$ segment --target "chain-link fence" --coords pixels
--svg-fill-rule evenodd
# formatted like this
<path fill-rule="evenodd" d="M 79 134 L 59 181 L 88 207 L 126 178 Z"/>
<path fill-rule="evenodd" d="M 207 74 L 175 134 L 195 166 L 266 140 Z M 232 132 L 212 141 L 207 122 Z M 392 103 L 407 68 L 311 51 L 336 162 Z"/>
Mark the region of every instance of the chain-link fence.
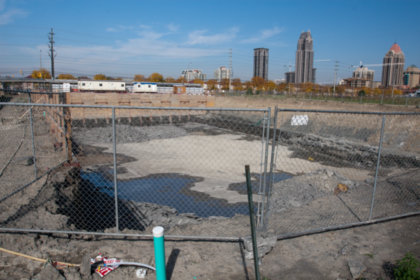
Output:
<path fill-rule="evenodd" d="M 45 180 L 48 173 L 65 161 L 65 157 L 62 151 L 63 147 L 56 141 L 60 140 L 53 136 L 57 135 L 53 130 L 64 129 L 60 124 L 51 126 L 51 110 L 44 109 L 32 106 L 13 106 L 3 105 L 0 109 L 0 190 L 0 200 L 1 216 L 0 220 L 3 222 L 12 222 L 16 219 L 18 211 L 28 211 L 21 206 L 28 204 L 31 198 L 31 192 L 33 191 L 30 187 L 38 188 Z M 26 93 L 14 96 L 14 100 L 23 104 L 33 102 L 33 95 Z M 3 100 L 11 99 L 11 97 L 6 98 L 4 96 Z"/>
<path fill-rule="evenodd" d="M 2 228 L 37 229 L 50 231 L 121 232 L 142 233 L 147 227 L 155 225 L 180 229 L 183 225 L 200 223 L 200 227 L 191 227 L 186 231 L 178 231 L 180 235 L 205 236 L 243 236 L 249 234 L 249 221 L 244 166 L 249 164 L 252 169 L 255 205 L 261 218 L 264 211 L 264 187 L 267 177 L 269 110 L 251 109 L 164 108 L 117 106 L 101 106 L 46 104 L 3 103 L 2 114 L 18 115 L 26 111 L 32 112 L 31 122 L 27 121 L 25 133 L 29 134 L 27 142 L 26 154 L 34 160 L 33 164 L 26 166 L 9 165 L 7 169 L 15 172 L 11 178 L 13 186 L 21 186 L 19 174 L 30 168 L 40 177 L 63 160 L 68 160 L 66 166 L 54 172 L 24 189 L 18 187 L 19 192 L 5 192 L 0 205 L 4 209 L 15 203 L 14 208 L 5 212 L 0 222 Z M 9 154 L 8 145 L 14 141 L 2 133 L 1 139 L 4 150 Z M 12 190 L 2 182 L 1 190 Z M 31 124 L 33 125 L 33 138 L 30 132 Z"/>
<path fill-rule="evenodd" d="M 308 110 L 276 109 L 275 116 L 277 120 L 273 141 L 277 144 L 273 153 L 272 169 L 274 174 L 270 190 L 269 207 L 269 228 L 275 230 L 278 235 L 296 234 L 320 229 L 337 227 L 401 215 L 420 212 L 420 153 L 419 113 L 380 113 L 320 111 Z"/>
<path fill-rule="evenodd" d="M 50 231 L 112 233 L 141 233 L 148 227 L 158 224 L 173 229 L 172 233 L 187 236 L 244 236 L 249 234 L 249 223 L 244 166 L 251 165 L 257 221 L 260 229 L 273 229 L 278 235 L 300 233 L 312 230 L 334 227 L 419 212 L 419 152 L 419 113 L 372 113 L 277 109 L 271 119 L 269 109 L 176 108 L 62 104 L 65 98 L 61 95 L 42 94 L 35 96 L 22 95 L 12 103 L 1 103 L 1 171 L 0 224 L 3 229 L 36 229 Z"/>

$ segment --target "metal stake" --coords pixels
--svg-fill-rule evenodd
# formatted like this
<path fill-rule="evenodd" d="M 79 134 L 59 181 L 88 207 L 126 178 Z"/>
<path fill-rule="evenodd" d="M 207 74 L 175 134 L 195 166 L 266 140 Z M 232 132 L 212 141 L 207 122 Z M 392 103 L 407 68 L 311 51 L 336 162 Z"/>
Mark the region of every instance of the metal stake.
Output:
<path fill-rule="evenodd" d="M 33 116 L 32 105 L 30 108 L 30 124 L 31 130 L 32 144 L 33 158 L 34 170 L 35 178 L 37 178 L 37 174 L 36 157 L 36 153 L 35 144 L 34 133 L 33 120 Z M 33 103 L 31 101 L 31 93 L 29 92 L 28 91 L 29 103 Z"/>
<path fill-rule="evenodd" d="M 270 123 L 271 113 L 271 109 L 270 107 L 268 108 L 267 117 L 266 140 L 265 147 L 265 149 L 264 168 L 263 187 L 263 196 L 261 200 L 262 202 L 260 221 L 258 228 L 261 230 L 261 229 L 265 228 L 264 221 L 264 211 L 265 201 L 267 197 L 267 193 L 268 189 L 267 184 L 267 173 L 268 159 L 269 141 Z"/>
<path fill-rule="evenodd" d="M 118 193 L 117 172 L 117 167 L 116 146 L 116 136 L 115 115 L 115 108 L 112 108 L 112 127 L 113 147 L 113 165 L 114 173 L 113 171 L 114 183 L 114 188 L 115 208 L 115 212 L 116 230 L 117 234 L 119 231 L 119 225 L 118 204 Z"/>
<path fill-rule="evenodd" d="M 253 248 L 254 264 L 256 279 L 260 280 L 259 265 L 258 250 L 257 245 L 256 234 L 254 216 L 254 208 L 252 198 L 252 187 L 250 179 L 250 170 L 249 165 L 246 165 L 245 168 L 247 187 L 248 199 L 249 211 L 251 228 L 252 240 Z"/>
<path fill-rule="evenodd" d="M 374 185 L 372 197 L 370 212 L 369 217 L 369 222 L 372 218 L 372 215 L 373 211 L 375 196 L 377 184 L 377 180 L 380 164 L 381 151 L 382 147 L 384 131 L 385 122 L 386 118 L 384 114 L 382 118 L 382 123 L 380 135 L 380 139 L 378 151 L 377 162 L 376 168 L 374 181 Z"/>
<path fill-rule="evenodd" d="M 273 173 L 275 157 L 275 150 L 277 142 L 276 143 L 277 126 L 278 108 L 279 107 L 275 106 L 274 116 L 273 125 L 273 136 L 272 140 L 271 157 L 270 165 L 269 178 L 267 193 L 267 205 L 266 209 L 267 215 L 265 215 L 264 227 L 266 228 L 268 223 L 267 218 L 268 220 L 268 212 L 270 209 L 270 199 L 272 191 L 273 179 Z"/>

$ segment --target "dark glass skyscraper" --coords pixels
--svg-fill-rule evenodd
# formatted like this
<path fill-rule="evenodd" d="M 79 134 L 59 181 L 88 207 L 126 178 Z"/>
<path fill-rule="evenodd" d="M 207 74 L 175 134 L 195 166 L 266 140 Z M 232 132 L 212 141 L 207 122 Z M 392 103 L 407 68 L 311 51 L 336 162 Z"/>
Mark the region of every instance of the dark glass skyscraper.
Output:
<path fill-rule="evenodd" d="M 298 41 L 297 49 L 296 53 L 295 74 L 295 83 L 315 82 L 315 69 L 313 69 L 313 60 L 314 56 L 313 49 L 313 42 L 310 31 L 302 32 Z"/>
<path fill-rule="evenodd" d="M 393 86 L 398 86 L 403 84 L 403 73 L 404 69 L 405 57 L 401 49 L 397 43 L 394 43 L 390 49 L 386 54 L 383 60 L 382 77 L 382 86 L 386 87 Z"/>
<path fill-rule="evenodd" d="M 268 65 L 269 49 L 265 48 L 255 48 L 254 51 L 254 66 L 253 77 L 262 77 L 264 80 L 268 80 Z"/>

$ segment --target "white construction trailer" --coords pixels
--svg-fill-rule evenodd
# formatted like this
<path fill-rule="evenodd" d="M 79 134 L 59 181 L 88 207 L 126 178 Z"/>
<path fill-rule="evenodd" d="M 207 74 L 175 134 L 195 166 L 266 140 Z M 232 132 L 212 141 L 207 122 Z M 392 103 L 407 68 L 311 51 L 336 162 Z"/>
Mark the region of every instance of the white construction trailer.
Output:
<path fill-rule="evenodd" d="M 132 92 L 139 93 L 156 93 L 158 92 L 156 83 L 146 82 L 135 82 L 133 85 L 133 87 Z"/>
<path fill-rule="evenodd" d="M 78 87 L 79 91 L 99 91 L 97 92 L 111 91 L 124 92 L 126 91 L 126 87 L 125 82 L 117 81 L 79 81 L 78 83 Z"/>

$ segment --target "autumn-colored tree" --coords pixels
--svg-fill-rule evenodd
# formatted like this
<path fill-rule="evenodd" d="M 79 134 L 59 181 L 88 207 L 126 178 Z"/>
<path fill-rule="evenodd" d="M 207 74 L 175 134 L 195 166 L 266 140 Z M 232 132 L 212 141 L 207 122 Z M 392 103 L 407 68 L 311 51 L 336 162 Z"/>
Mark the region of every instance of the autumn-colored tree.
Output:
<path fill-rule="evenodd" d="M 196 79 L 191 83 L 203 85 L 205 83 L 200 79 Z"/>
<path fill-rule="evenodd" d="M 250 81 L 245 81 L 243 84 L 243 86 L 246 90 L 251 89 L 252 89 L 252 82 Z"/>
<path fill-rule="evenodd" d="M 214 79 L 209 79 L 206 84 L 207 84 L 207 88 L 210 90 L 214 90 L 216 89 L 217 81 Z"/>
<path fill-rule="evenodd" d="M 339 85 L 335 87 L 335 92 L 339 94 L 343 94 L 345 91 L 345 86 L 341 85 Z"/>
<path fill-rule="evenodd" d="M 259 90 L 263 89 L 265 82 L 264 78 L 256 76 L 255 78 L 254 76 L 251 80 L 252 85 L 255 89 Z"/>
<path fill-rule="evenodd" d="M 286 83 L 281 83 L 276 85 L 276 89 L 278 92 L 282 92 L 286 91 L 287 85 Z"/>
<path fill-rule="evenodd" d="M 394 89 L 394 95 L 402 95 L 403 93 L 403 91 L 399 89 Z"/>
<path fill-rule="evenodd" d="M 69 74 L 59 74 L 57 78 L 58 79 L 70 80 L 74 80 L 76 79 L 73 75 Z"/>
<path fill-rule="evenodd" d="M 265 81 L 264 88 L 267 91 L 274 91 L 276 87 L 276 85 L 273 81 L 269 80 L 267 81 Z"/>
<path fill-rule="evenodd" d="M 229 79 L 225 79 L 227 78 L 223 79 L 222 79 L 220 83 L 222 91 L 223 90 L 229 90 Z"/>
<path fill-rule="evenodd" d="M 109 79 L 105 76 L 107 75 L 102 74 L 98 74 L 94 75 L 94 80 L 106 80 Z"/>
<path fill-rule="evenodd" d="M 374 90 L 373 88 L 373 94 L 378 95 L 382 95 L 383 91 L 379 88 L 375 88 Z"/>
<path fill-rule="evenodd" d="M 361 90 L 365 92 L 366 96 L 367 95 L 373 94 L 371 93 L 373 92 L 371 88 L 366 87 L 362 87 Z"/>
<path fill-rule="evenodd" d="M 185 77 L 184 76 L 180 76 L 178 79 L 177 78 L 175 82 L 178 83 L 185 83 L 186 81 Z"/>
<path fill-rule="evenodd" d="M 163 82 L 164 80 L 163 76 L 161 74 L 154 72 L 156 73 L 152 73 L 149 77 L 148 80 L 151 82 Z"/>
<path fill-rule="evenodd" d="M 33 70 L 31 76 L 34 79 L 51 79 L 51 75 L 49 71 L 44 68 L 40 68 L 39 70 Z"/>
<path fill-rule="evenodd" d="M 312 83 L 303 83 L 301 86 L 301 90 L 305 92 L 306 93 L 310 93 L 314 91 L 314 84 Z"/>
<path fill-rule="evenodd" d="M 174 83 L 177 81 L 172 77 L 166 77 L 165 80 L 165 82 L 170 83 Z"/>
<path fill-rule="evenodd" d="M 238 78 L 234 78 L 236 79 L 232 79 L 231 84 L 234 90 L 242 91 L 241 90 L 243 89 L 241 80 Z"/>
<path fill-rule="evenodd" d="M 144 75 L 138 74 L 137 73 L 134 77 L 134 81 L 141 82 L 141 81 L 145 81 L 145 79 Z"/>

